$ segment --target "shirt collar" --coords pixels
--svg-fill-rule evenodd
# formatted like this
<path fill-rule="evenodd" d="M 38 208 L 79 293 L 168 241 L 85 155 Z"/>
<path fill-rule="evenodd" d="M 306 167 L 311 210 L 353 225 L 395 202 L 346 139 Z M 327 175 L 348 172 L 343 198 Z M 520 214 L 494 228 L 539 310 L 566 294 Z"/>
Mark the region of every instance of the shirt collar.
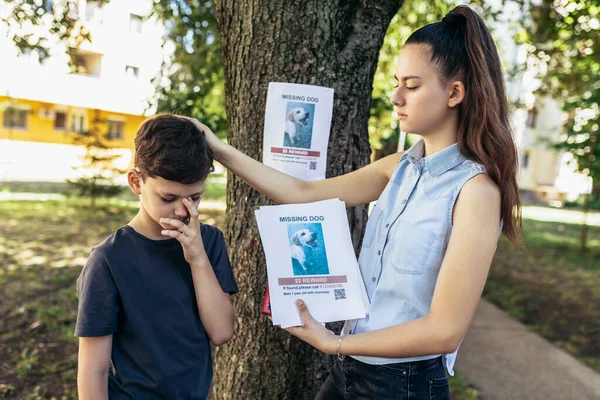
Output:
<path fill-rule="evenodd" d="M 425 165 L 427 170 L 431 176 L 438 176 L 453 168 L 467 159 L 459 152 L 457 144 L 455 143 L 432 155 L 427 157 L 423 157 L 425 149 L 425 145 L 422 139 L 421 139 L 408 149 L 403 155 L 400 160 L 401 161 L 405 159 L 413 164 L 417 164 L 422 160 Z"/>

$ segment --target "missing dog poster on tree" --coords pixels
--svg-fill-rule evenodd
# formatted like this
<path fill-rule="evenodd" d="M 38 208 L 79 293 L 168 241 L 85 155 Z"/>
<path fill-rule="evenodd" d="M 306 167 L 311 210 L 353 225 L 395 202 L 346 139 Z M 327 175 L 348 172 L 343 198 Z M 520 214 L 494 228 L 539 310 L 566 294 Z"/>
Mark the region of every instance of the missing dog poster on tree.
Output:
<path fill-rule="evenodd" d="M 270 308 L 273 324 L 283 328 L 301 325 L 301 321 L 294 302 L 300 297 L 305 302 L 315 319 L 323 323 L 365 317 L 369 304 L 364 285 L 352 245 L 345 207 L 339 198 L 311 203 L 260 207 L 255 213 L 266 258 L 270 301 Z"/>
<path fill-rule="evenodd" d="M 327 152 L 332 116 L 334 89 L 311 85 L 270 82 L 268 90 L 265 114 L 263 150 L 263 163 L 285 173 L 306 181 L 313 180 L 325 179 Z"/>

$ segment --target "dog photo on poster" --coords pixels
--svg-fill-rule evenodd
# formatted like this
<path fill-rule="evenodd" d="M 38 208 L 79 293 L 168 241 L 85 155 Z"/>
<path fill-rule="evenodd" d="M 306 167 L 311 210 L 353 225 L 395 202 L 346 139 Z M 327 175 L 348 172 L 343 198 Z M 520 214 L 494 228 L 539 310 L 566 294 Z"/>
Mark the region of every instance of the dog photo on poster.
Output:
<path fill-rule="evenodd" d="M 329 274 L 329 269 L 327 259 L 326 250 L 321 223 L 291 223 L 287 225 L 291 254 L 292 267 L 294 276 L 307 275 L 325 275 Z"/>
<path fill-rule="evenodd" d="M 315 104 L 289 101 L 287 104 L 285 116 L 285 125 L 283 145 L 285 147 L 291 147 L 309 149 L 311 148 L 314 114 Z"/>

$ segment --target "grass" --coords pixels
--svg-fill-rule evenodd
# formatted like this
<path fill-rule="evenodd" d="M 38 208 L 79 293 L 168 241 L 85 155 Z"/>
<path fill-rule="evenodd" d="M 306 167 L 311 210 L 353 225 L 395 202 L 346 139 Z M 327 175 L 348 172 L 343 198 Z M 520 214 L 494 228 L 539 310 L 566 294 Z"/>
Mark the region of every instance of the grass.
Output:
<path fill-rule="evenodd" d="M 453 400 L 479 400 L 478 392 L 475 387 L 470 384 L 467 377 L 455 370 L 455 374 L 453 377 L 449 377 L 449 381 L 451 396 Z"/>
<path fill-rule="evenodd" d="M 600 372 L 600 308 L 600 229 L 600 213 L 592 213 L 588 221 L 594 224 L 588 227 L 588 249 L 584 252 L 579 251 L 580 218 L 582 213 L 541 207 L 526 207 L 524 211 L 524 226 L 525 238 L 530 250 L 516 250 L 501 239 L 485 290 L 484 296 L 505 310 L 512 316 Z"/>
<path fill-rule="evenodd" d="M 92 248 L 120 226 L 128 222 L 137 212 L 136 203 L 124 200 L 102 200 L 95 211 L 90 210 L 86 201 L 72 199 L 59 201 L 0 201 L 0 299 L 0 399 L 47 399 L 68 400 L 77 398 L 76 387 L 77 340 L 73 335 L 77 306 L 75 282 Z M 203 222 L 222 227 L 224 222 L 223 210 L 200 209 L 200 218 Z"/>

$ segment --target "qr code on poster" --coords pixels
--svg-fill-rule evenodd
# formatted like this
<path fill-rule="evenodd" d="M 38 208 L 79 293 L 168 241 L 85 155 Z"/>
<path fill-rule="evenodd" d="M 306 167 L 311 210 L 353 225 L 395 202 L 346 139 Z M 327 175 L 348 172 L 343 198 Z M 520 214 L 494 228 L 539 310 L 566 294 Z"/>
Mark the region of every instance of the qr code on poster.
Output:
<path fill-rule="evenodd" d="M 346 299 L 346 294 L 345 289 L 334 289 L 335 300 L 344 299 Z"/>
<path fill-rule="evenodd" d="M 310 161 L 309 168 L 311 170 L 316 170 L 317 164 L 317 162 L 315 161 Z"/>

